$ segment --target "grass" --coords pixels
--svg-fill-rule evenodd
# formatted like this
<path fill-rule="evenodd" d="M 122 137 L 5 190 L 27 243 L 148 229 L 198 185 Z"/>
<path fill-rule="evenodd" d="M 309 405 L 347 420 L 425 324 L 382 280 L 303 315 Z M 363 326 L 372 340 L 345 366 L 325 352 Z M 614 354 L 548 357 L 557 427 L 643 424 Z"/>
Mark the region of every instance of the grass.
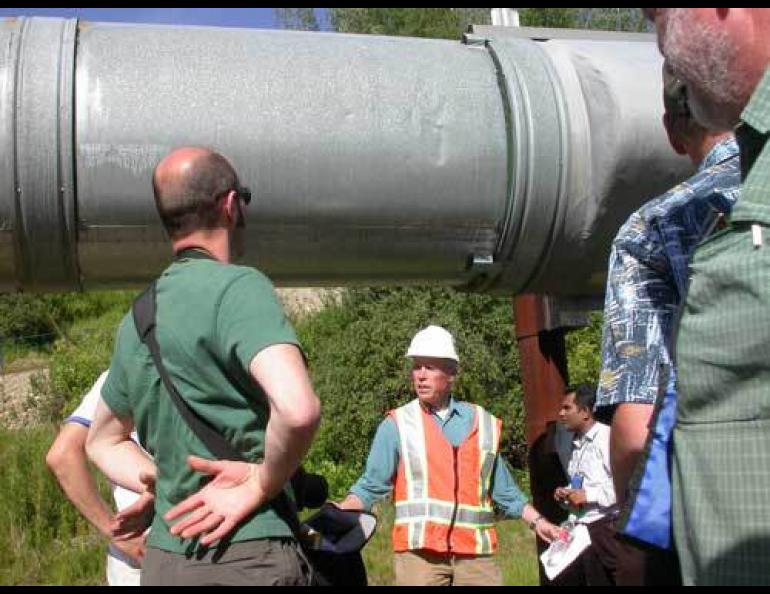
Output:
<path fill-rule="evenodd" d="M 57 430 L 52 425 L 15 431 L 0 429 L 0 458 L 3 468 L 3 479 L 0 483 L 0 534 L 4 535 L 4 544 L 0 549 L 0 585 L 62 584 L 94 585 L 103 583 L 105 551 L 104 542 L 65 498 L 45 464 L 44 458 Z"/>

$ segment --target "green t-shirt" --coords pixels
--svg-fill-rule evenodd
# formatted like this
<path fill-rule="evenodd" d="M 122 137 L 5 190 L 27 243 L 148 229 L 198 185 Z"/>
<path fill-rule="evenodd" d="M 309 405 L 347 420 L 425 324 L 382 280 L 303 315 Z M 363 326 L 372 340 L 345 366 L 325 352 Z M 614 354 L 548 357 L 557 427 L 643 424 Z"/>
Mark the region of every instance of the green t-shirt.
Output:
<path fill-rule="evenodd" d="M 255 355 L 267 347 L 278 344 L 298 344 L 297 338 L 278 301 L 270 280 L 254 269 L 222 263 L 187 252 L 166 269 L 157 282 L 157 338 L 164 363 L 178 391 L 195 412 L 208 422 L 249 460 L 262 461 L 269 406 L 263 391 L 250 376 L 249 365 Z M 140 342 L 130 311 L 120 325 L 108 378 L 102 390 L 102 397 L 116 416 L 132 418 L 143 447 L 154 456 L 158 471 L 156 490 L 156 514 L 147 544 L 168 551 L 182 553 L 194 550 L 197 543 L 171 536 L 162 515 L 201 487 L 206 479 L 188 468 L 187 459 L 190 454 L 209 459 L 215 458 L 186 425 L 165 389 L 147 348 Z M 291 529 L 268 507 L 259 510 L 239 527 L 232 537 L 233 542 L 291 536 Z"/>

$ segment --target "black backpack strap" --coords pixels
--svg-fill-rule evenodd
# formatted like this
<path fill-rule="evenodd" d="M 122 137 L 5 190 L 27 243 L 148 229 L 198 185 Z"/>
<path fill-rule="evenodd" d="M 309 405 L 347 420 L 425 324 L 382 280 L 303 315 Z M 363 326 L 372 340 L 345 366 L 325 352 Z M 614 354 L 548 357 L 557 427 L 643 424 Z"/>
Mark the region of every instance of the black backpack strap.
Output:
<path fill-rule="evenodd" d="M 156 283 L 154 282 L 134 300 L 132 311 L 134 322 L 141 341 L 148 347 L 156 367 L 166 389 L 181 416 L 193 432 L 204 444 L 211 453 L 219 460 L 247 461 L 238 451 L 207 422 L 194 411 L 179 394 L 163 363 L 155 333 L 156 327 Z M 283 489 L 278 496 L 271 502 L 276 512 L 289 526 L 294 534 L 298 535 L 299 523 L 295 507 Z"/>
<path fill-rule="evenodd" d="M 174 404 L 181 415 L 190 428 L 216 458 L 220 460 L 246 461 L 239 452 L 212 427 L 195 413 L 179 394 L 174 385 L 163 363 L 155 334 L 156 326 L 156 286 L 154 282 L 134 301 L 133 312 L 134 321 L 141 340 L 148 348 L 164 385 Z"/>

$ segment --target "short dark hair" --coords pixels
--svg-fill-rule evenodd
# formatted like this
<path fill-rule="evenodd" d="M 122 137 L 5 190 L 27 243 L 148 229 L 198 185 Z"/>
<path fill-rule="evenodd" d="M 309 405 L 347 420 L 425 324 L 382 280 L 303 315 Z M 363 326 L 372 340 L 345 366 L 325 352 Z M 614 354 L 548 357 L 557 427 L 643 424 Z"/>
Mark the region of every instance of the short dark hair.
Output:
<path fill-rule="evenodd" d="M 592 384 L 585 383 L 572 386 L 568 386 L 564 392 L 564 396 L 575 394 L 575 402 L 578 408 L 585 408 L 593 414 L 593 411 L 596 399 L 597 386 Z"/>

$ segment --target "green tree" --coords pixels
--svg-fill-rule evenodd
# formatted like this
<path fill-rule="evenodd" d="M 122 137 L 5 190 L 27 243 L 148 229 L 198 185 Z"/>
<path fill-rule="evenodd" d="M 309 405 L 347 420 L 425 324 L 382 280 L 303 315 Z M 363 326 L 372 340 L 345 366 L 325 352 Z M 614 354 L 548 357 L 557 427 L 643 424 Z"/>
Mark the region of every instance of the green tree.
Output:
<path fill-rule="evenodd" d="M 317 31 L 320 29 L 318 19 L 314 8 L 274 8 L 277 20 L 283 29 L 289 29 L 298 30 Z"/>
<path fill-rule="evenodd" d="M 132 293 L 120 291 L 100 292 L 96 291 L 87 293 L 26 294 L 22 293 L 4 294 L 0 295 L 0 345 L 5 356 L 16 353 L 22 356 L 28 352 L 49 349 L 57 338 L 69 337 L 69 327 L 75 320 L 98 316 L 113 308 L 130 302 Z"/>
<path fill-rule="evenodd" d="M 459 21 L 461 31 L 466 32 L 471 25 L 491 25 L 491 8 L 455 8 L 454 10 L 457 14 Z"/>
<path fill-rule="evenodd" d="M 561 28 L 577 28 L 578 22 L 578 11 L 581 9 L 569 8 L 524 8 L 520 10 L 520 22 L 521 26 L 536 27 Z"/>
<path fill-rule="evenodd" d="M 349 33 L 361 33 L 381 35 L 455 39 L 459 38 L 462 32 L 461 14 L 450 8 L 328 8 L 332 28 L 338 32 Z"/>
<path fill-rule="evenodd" d="M 328 8 L 332 28 L 338 32 L 386 35 L 459 39 L 471 24 L 485 25 L 490 24 L 490 8 Z M 639 8 L 521 8 L 520 13 L 521 26 L 626 31 L 647 31 L 648 27 Z M 296 11 L 313 9 L 278 9 Z"/>
<path fill-rule="evenodd" d="M 601 337 L 603 325 L 603 318 L 601 314 L 595 313 L 590 316 L 589 325 L 583 328 L 571 331 L 566 337 L 570 382 L 573 384 L 584 383 L 598 384 L 601 365 Z"/>
<path fill-rule="evenodd" d="M 572 10 L 577 10 L 577 26 L 581 28 L 599 30 L 637 32 L 644 32 L 649 30 L 649 27 L 639 8 L 581 8 Z"/>
<path fill-rule="evenodd" d="M 521 26 L 583 29 L 616 31 L 640 32 L 648 30 L 647 25 L 640 9 L 636 8 L 522 8 L 520 14 Z"/>

